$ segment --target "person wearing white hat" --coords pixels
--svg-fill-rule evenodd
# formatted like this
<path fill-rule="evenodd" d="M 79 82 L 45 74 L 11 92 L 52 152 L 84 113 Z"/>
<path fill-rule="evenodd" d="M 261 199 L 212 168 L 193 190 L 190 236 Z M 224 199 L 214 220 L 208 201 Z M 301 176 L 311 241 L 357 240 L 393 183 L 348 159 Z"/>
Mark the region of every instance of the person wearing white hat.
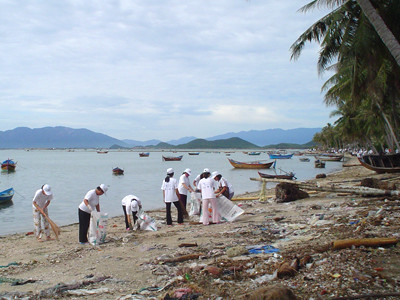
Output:
<path fill-rule="evenodd" d="M 162 184 L 161 189 L 163 192 L 163 200 L 166 205 L 166 220 L 168 226 L 172 226 L 171 207 L 172 202 L 178 210 L 178 216 L 177 220 L 178 224 L 183 224 L 183 215 L 181 205 L 179 201 L 178 181 L 174 178 L 173 179 L 174 174 L 174 170 L 171 168 L 167 168 L 167 175 Z"/>
<path fill-rule="evenodd" d="M 188 191 L 193 192 L 195 192 L 194 191 L 190 184 L 189 177 L 191 174 L 191 170 L 187 168 L 182 174 L 180 177 L 178 185 L 179 196 L 179 200 L 182 205 L 186 211 L 187 201 L 187 197 Z"/>
<path fill-rule="evenodd" d="M 220 222 L 220 216 L 217 208 L 216 197 L 214 191 L 214 186 L 215 186 L 213 178 L 211 176 L 210 172 L 203 172 L 203 178 L 199 181 L 198 188 L 200 189 L 202 198 L 202 206 L 203 210 L 202 217 L 202 222 L 205 226 L 209 224 L 209 219 L 208 212 L 209 204 L 211 204 L 212 214 L 212 221 L 216 224 Z"/>
<path fill-rule="evenodd" d="M 216 181 L 217 181 L 219 185 L 218 188 L 215 193 L 217 198 L 222 194 L 223 195 L 230 200 L 231 200 L 234 194 L 233 186 L 223 177 L 222 176 L 218 171 L 214 171 L 212 174 L 212 178 Z"/>
<path fill-rule="evenodd" d="M 197 175 L 194 180 L 193 183 L 193 184 L 197 189 L 197 186 L 199 182 L 204 176 L 204 174 L 208 172 L 209 174 L 210 170 L 208 168 L 204 168 L 203 172 L 202 173 Z"/>
<path fill-rule="evenodd" d="M 79 206 L 78 210 L 79 224 L 79 241 L 82 245 L 88 243 L 88 235 L 87 237 L 90 221 L 91 213 L 95 208 L 99 213 L 100 211 L 99 197 L 107 192 L 108 188 L 105 184 L 101 184 L 100 186 L 87 192 L 83 200 Z"/>
<path fill-rule="evenodd" d="M 41 188 L 36 191 L 32 203 L 33 212 L 34 228 L 34 232 L 36 237 L 38 241 L 42 241 L 41 219 L 43 219 L 44 231 L 47 240 L 51 240 L 50 234 L 49 223 L 46 218 L 42 215 L 41 211 L 48 216 L 48 207 L 50 203 L 53 198 L 53 194 L 52 193 L 51 188 L 48 184 L 44 184 Z"/>
<path fill-rule="evenodd" d="M 122 207 L 124 212 L 125 220 L 126 230 L 132 229 L 136 223 L 137 218 L 138 220 L 137 213 L 142 207 L 142 204 L 140 200 L 137 196 L 133 195 L 126 195 L 122 200 Z M 131 218 L 131 214 L 133 218 L 133 223 L 132 225 Z"/>

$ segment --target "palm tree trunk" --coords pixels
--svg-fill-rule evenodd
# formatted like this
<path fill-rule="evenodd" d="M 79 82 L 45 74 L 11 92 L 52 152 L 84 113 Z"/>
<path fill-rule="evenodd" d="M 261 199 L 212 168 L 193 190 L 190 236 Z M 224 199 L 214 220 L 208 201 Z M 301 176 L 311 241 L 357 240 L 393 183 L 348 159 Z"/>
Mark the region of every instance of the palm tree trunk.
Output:
<path fill-rule="evenodd" d="M 377 101 L 376 104 L 378 108 L 381 113 L 384 120 L 389 130 L 389 133 L 392 137 L 395 144 L 398 150 L 399 148 L 400 150 L 400 146 L 395 133 L 392 126 L 391 125 L 387 117 L 381 107 L 379 103 Z"/>
<path fill-rule="evenodd" d="M 392 55 L 395 59 L 398 65 L 400 66 L 400 44 L 396 38 L 390 30 L 386 25 L 384 21 L 379 14 L 375 9 L 369 0 L 357 0 L 357 1 L 363 12 L 373 26 L 380 37 Z"/>

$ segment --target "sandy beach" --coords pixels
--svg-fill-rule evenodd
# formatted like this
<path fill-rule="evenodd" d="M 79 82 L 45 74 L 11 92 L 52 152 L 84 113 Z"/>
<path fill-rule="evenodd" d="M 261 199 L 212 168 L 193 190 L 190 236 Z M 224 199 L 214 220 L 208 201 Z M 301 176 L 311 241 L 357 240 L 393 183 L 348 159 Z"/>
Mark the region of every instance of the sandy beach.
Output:
<path fill-rule="evenodd" d="M 33 235 L 25 233 L 0 236 L 0 299 L 156 299 L 180 299 L 185 294 L 186 299 L 249 299 L 252 294 L 262 295 L 270 292 L 257 290 L 277 285 L 287 288 L 299 299 L 339 299 L 347 296 L 380 295 L 381 299 L 394 299 L 400 297 L 400 251 L 396 243 L 388 246 L 354 246 L 342 249 L 333 249 L 332 242 L 347 239 L 367 239 L 400 238 L 400 196 L 367 197 L 348 193 L 328 192 L 311 192 L 309 198 L 287 203 L 275 203 L 274 190 L 270 190 L 268 200 L 262 203 L 258 200 L 234 202 L 246 212 L 233 222 L 206 226 L 188 221 L 183 225 L 166 226 L 164 210 L 147 212 L 158 222 L 158 232 L 140 231 L 126 232 L 123 217 L 109 218 L 106 242 L 98 246 L 78 244 L 78 224 L 62 227 L 59 239 L 45 242 L 38 242 Z M 353 166 L 321 179 L 311 180 L 319 185 L 344 184 L 358 186 L 362 178 L 375 178 L 387 183 L 400 185 L 400 176 L 395 174 L 377 174 L 360 166 Z M 277 272 L 285 262 L 290 266 L 286 272 Z M 258 195 L 254 193 L 241 196 L 246 197 Z"/>

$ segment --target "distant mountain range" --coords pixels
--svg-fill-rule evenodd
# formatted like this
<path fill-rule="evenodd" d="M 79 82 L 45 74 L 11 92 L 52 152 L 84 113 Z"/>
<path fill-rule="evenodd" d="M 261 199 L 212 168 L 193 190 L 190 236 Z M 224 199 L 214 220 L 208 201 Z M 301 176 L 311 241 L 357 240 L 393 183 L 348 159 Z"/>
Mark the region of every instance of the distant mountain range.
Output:
<path fill-rule="evenodd" d="M 184 137 L 180 139 L 168 141 L 151 140 L 145 141 L 126 140 L 121 140 L 113 138 L 104 134 L 94 132 L 87 129 L 74 129 L 66 127 L 58 126 L 31 129 L 26 127 L 21 127 L 5 131 L 0 131 L 0 148 L 104 148 L 123 148 L 142 147 L 163 148 L 167 149 L 171 148 L 182 149 L 229 148 L 245 149 L 263 147 L 273 144 L 287 143 L 300 145 L 305 144 L 311 141 L 315 133 L 319 132 L 322 128 L 300 128 L 288 130 L 276 129 L 244 131 L 236 133 L 229 133 L 212 137 L 205 139 L 198 139 L 194 137 Z"/>

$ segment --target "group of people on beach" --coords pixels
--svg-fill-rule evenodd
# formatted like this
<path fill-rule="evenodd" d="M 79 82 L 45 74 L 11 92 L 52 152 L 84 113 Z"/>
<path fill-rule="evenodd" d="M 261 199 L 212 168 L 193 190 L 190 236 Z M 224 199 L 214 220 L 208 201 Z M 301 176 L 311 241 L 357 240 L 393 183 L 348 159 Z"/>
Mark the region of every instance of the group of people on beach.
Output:
<path fill-rule="evenodd" d="M 189 192 L 201 195 L 201 208 L 203 208 L 202 218 L 201 222 L 205 225 L 209 224 L 208 210 L 210 205 L 212 212 L 212 223 L 220 223 L 220 216 L 217 206 L 217 198 L 223 195 L 228 199 L 232 199 L 234 192 L 232 185 L 217 171 L 211 173 L 209 169 L 205 168 L 202 173 L 198 174 L 193 182 L 193 188 L 190 182 L 191 171 L 189 168 L 185 169 L 178 181 L 174 176 L 174 169 L 168 168 L 164 179 L 161 186 L 163 196 L 163 200 L 166 206 L 166 222 L 168 226 L 172 226 L 171 207 L 173 203 L 178 212 L 177 221 L 178 224 L 183 224 L 184 217 L 188 216 L 187 209 L 187 198 Z M 32 201 L 34 225 L 34 233 L 39 242 L 43 240 L 43 231 L 46 237 L 46 240 L 51 240 L 48 216 L 48 207 L 53 197 L 53 193 L 50 185 L 44 184 L 41 188 L 36 191 Z M 78 208 L 79 230 L 79 241 L 82 245 L 88 243 L 88 233 L 92 211 L 100 211 L 99 197 L 107 192 L 109 186 L 101 184 L 94 189 L 88 191 L 84 197 Z M 124 197 L 121 201 L 125 219 L 126 230 L 133 230 L 137 223 L 138 213 L 142 207 L 141 200 L 136 196 L 131 194 Z M 44 228 L 42 233 L 42 220 Z"/>
<path fill-rule="evenodd" d="M 183 225 L 184 215 L 187 215 L 187 200 L 188 192 L 194 193 L 198 191 L 201 195 L 201 206 L 203 209 L 202 218 L 201 222 L 205 225 L 209 225 L 208 210 L 209 206 L 211 206 L 212 216 L 212 223 L 220 223 L 220 215 L 217 206 L 217 198 L 221 195 L 223 195 L 230 200 L 234 194 L 233 186 L 217 171 L 212 172 L 206 167 L 201 174 L 197 175 L 193 182 L 193 187 L 191 186 L 189 178 L 191 175 L 191 171 L 189 168 L 185 169 L 179 179 L 179 181 L 173 177 L 175 171 L 171 168 L 167 168 L 166 176 L 162 183 L 161 188 L 163 193 L 163 197 L 166 207 L 166 220 L 168 226 L 172 226 L 171 207 L 173 203 L 178 212 L 177 223 Z"/>

